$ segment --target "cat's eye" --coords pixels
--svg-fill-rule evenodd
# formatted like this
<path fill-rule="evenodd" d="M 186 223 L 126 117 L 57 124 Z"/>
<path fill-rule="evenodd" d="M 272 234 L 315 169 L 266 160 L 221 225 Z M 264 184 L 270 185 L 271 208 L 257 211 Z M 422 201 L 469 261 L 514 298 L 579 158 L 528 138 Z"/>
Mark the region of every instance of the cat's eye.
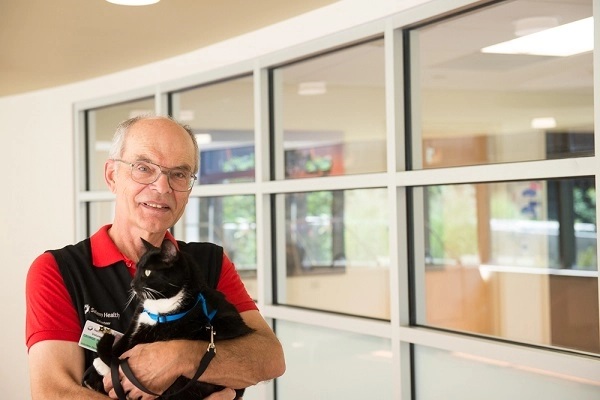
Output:
<path fill-rule="evenodd" d="M 146 277 L 150 276 L 151 272 L 150 270 L 145 270 L 144 273 Z"/>

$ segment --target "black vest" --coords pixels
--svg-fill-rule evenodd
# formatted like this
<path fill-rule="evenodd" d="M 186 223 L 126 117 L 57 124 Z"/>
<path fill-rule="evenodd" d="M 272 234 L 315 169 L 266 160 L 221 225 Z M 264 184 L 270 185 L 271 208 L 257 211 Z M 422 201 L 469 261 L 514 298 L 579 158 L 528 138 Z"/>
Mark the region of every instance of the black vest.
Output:
<path fill-rule="evenodd" d="M 61 249 L 49 251 L 55 258 L 61 275 L 78 315 L 82 331 L 87 319 L 123 333 L 126 331 L 133 317 L 137 304 L 136 298 L 127 306 L 131 295 L 130 288 L 132 278 L 125 263 L 121 261 L 106 267 L 100 268 L 93 266 L 90 242 L 89 238 L 74 245 L 69 245 Z M 222 247 L 209 243 L 186 243 L 178 241 L 180 251 L 191 255 L 196 267 L 202 271 L 209 286 L 213 288 L 217 286 L 221 271 L 223 255 Z M 95 353 L 85 348 L 85 370 L 89 367 L 95 357 Z"/>

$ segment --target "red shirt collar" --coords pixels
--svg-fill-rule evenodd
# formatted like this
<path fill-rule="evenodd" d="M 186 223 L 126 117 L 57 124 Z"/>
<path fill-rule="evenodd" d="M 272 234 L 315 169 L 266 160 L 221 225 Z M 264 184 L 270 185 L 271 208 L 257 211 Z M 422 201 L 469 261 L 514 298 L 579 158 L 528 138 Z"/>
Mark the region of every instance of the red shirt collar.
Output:
<path fill-rule="evenodd" d="M 90 237 L 93 265 L 97 267 L 105 267 L 121 261 L 128 263 L 129 261 L 121 252 L 117 247 L 108 234 L 108 231 L 113 224 L 109 224 L 102 227 L 94 234 Z M 177 245 L 176 241 L 170 232 L 166 231 L 165 237 L 173 242 Z"/>

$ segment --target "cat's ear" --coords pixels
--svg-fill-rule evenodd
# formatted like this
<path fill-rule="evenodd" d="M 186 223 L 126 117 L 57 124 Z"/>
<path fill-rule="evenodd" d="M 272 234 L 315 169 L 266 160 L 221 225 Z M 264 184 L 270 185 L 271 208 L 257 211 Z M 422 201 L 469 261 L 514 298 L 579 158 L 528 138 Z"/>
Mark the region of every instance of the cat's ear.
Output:
<path fill-rule="evenodd" d="M 158 249 L 157 248 L 147 241 L 145 239 L 141 238 L 140 238 L 146 250 L 147 251 L 154 250 Z"/>
<path fill-rule="evenodd" d="M 175 245 L 171 240 L 167 239 L 166 239 L 162 242 L 161 251 L 161 257 L 164 262 L 169 263 L 173 262 L 177 257 L 178 250 L 177 249 Z"/>

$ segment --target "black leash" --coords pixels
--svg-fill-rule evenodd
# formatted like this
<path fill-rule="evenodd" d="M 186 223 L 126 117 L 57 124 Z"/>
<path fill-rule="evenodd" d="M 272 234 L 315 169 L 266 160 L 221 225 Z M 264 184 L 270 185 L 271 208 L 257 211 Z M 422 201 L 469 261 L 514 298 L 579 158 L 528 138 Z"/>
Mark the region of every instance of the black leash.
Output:
<path fill-rule="evenodd" d="M 126 394 L 121 384 L 119 374 L 119 359 L 113 359 L 111 363 L 111 378 L 115 392 L 119 400 L 127 400 Z"/>
<path fill-rule="evenodd" d="M 208 346 L 207 351 L 201 360 L 198 368 L 193 378 L 182 388 L 178 391 L 165 396 L 155 393 L 146 388 L 135 376 L 128 363 L 127 358 L 122 360 L 114 360 L 111 364 L 111 378 L 115 392 L 119 400 L 127 400 L 127 397 L 121 384 L 119 377 L 119 368 L 120 366 L 125 376 L 139 389 L 145 393 L 165 399 L 181 393 L 191 387 L 205 371 L 216 354 L 216 348 L 214 344 L 213 335 L 214 337 L 212 326 L 211 327 L 211 341 Z"/>

